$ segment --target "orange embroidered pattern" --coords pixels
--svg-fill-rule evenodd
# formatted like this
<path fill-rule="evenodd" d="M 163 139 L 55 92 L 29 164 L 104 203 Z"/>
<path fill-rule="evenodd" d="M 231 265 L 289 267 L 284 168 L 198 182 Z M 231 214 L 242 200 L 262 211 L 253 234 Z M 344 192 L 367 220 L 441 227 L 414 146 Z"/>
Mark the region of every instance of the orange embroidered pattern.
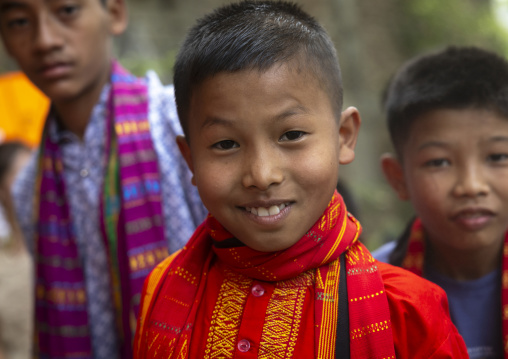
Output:
<path fill-rule="evenodd" d="M 72 305 L 81 306 L 86 304 L 86 292 L 82 289 L 55 288 L 49 288 L 46 292 L 44 286 L 38 285 L 36 290 L 37 298 L 45 298 L 49 302 L 56 305 Z"/>
<path fill-rule="evenodd" d="M 227 271 L 216 302 L 212 315 L 211 325 L 207 340 L 204 359 L 221 358 L 225 359 L 234 357 L 233 356 L 236 345 L 235 344 L 239 329 L 244 306 L 247 297 L 250 291 L 252 280 L 240 275 Z"/>
<path fill-rule="evenodd" d="M 266 318 L 260 342 L 258 358 L 263 359 L 277 359 L 292 358 L 298 335 L 300 324 L 302 317 L 302 310 L 306 292 L 308 287 L 313 285 L 313 271 L 309 271 L 304 273 L 298 277 L 277 283 L 276 287 L 270 300 L 266 312 Z"/>
<path fill-rule="evenodd" d="M 145 270 L 148 268 L 152 268 L 155 264 L 160 262 L 167 257 L 168 257 L 169 253 L 167 249 L 157 249 L 155 250 L 149 250 L 145 252 L 139 254 L 130 258 L 130 267 L 133 272 L 138 271 Z"/>

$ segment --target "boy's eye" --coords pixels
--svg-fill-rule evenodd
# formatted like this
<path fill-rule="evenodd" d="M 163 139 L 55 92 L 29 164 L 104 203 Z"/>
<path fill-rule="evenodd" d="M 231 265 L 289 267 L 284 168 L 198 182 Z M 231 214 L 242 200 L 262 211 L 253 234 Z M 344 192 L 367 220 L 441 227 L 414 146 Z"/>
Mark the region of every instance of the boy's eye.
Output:
<path fill-rule="evenodd" d="M 440 158 L 436 159 L 434 159 L 427 161 L 424 163 L 425 167 L 431 167 L 438 168 L 445 167 L 449 165 L 450 165 L 450 161 L 446 159 Z"/>
<path fill-rule="evenodd" d="M 28 19 L 23 17 L 19 17 L 19 18 L 12 19 L 8 21 L 7 22 L 7 27 L 11 29 L 22 28 L 28 24 Z"/>
<path fill-rule="evenodd" d="M 218 142 L 211 146 L 213 147 L 213 148 L 221 150 L 227 150 L 238 147 L 238 145 L 235 141 L 231 140 L 224 140 Z"/>
<path fill-rule="evenodd" d="M 20 29 L 26 27 L 29 23 L 29 18 L 25 11 L 19 10 L 14 10 L 8 11 L 2 14 L 0 18 L 2 27 L 8 29 Z"/>
<path fill-rule="evenodd" d="M 65 5 L 61 7 L 58 10 L 59 15 L 66 18 L 71 18 L 75 16 L 78 12 L 80 8 L 76 5 Z"/>
<path fill-rule="evenodd" d="M 488 161 L 493 162 L 500 163 L 498 162 L 503 162 L 508 160 L 508 154 L 502 153 L 495 153 L 497 154 L 492 154 L 488 156 Z"/>
<path fill-rule="evenodd" d="M 298 139 L 304 136 L 305 134 L 306 133 L 302 131 L 298 131 L 294 130 L 296 131 L 289 131 L 285 133 L 281 136 L 279 140 L 282 141 L 293 141 Z"/>

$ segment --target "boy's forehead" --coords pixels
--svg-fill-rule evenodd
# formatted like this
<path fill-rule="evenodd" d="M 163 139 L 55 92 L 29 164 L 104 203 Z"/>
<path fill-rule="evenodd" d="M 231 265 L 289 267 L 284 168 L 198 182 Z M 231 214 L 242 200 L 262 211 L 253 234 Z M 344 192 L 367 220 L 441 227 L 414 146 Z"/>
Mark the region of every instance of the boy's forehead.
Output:
<path fill-rule="evenodd" d="M 405 143 L 414 146 L 418 146 L 418 142 L 414 139 L 425 140 L 433 139 L 435 143 L 440 140 L 457 139 L 461 138 L 460 133 L 464 132 L 464 129 L 470 129 L 468 135 L 479 140 L 485 139 L 489 140 L 500 136 L 508 134 L 508 118 L 488 109 L 476 108 L 467 108 L 461 109 L 447 108 L 443 108 L 426 112 L 414 118 L 410 125 L 405 141 Z"/>
<path fill-rule="evenodd" d="M 0 11 L 7 10 L 11 8 L 22 7 L 33 5 L 50 5 L 56 3 L 61 2 L 61 0 L 0 0 Z M 81 3 L 96 1 L 100 2 L 103 0 L 80 0 Z"/>

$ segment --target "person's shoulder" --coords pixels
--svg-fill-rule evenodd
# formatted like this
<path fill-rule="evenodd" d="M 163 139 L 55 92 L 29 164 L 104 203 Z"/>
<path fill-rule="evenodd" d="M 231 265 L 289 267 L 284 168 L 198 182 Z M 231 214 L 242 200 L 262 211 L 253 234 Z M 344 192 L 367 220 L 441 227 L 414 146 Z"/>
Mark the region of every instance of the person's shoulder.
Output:
<path fill-rule="evenodd" d="M 160 97 L 164 99 L 168 98 L 169 99 L 174 102 L 174 87 L 172 84 L 164 85 L 156 72 L 152 70 L 146 72 L 144 78 L 148 87 L 150 98 L 155 97 Z"/>
<path fill-rule="evenodd" d="M 156 266 L 152 271 L 149 276 L 150 278 L 149 280 L 154 282 L 158 282 L 166 271 L 169 269 L 174 260 L 181 251 L 182 250 L 177 250 L 177 251 L 173 253 L 167 257 Z"/>
<path fill-rule="evenodd" d="M 34 150 L 30 159 L 26 165 L 20 170 L 15 179 L 11 189 L 12 198 L 15 212 L 29 249 L 33 250 L 34 227 L 33 216 L 33 199 L 36 192 L 36 187 L 39 153 L 39 149 Z"/>
<path fill-rule="evenodd" d="M 391 241 L 382 245 L 378 248 L 376 250 L 372 251 L 372 256 L 379 261 L 387 263 L 389 262 L 389 258 L 391 253 L 392 253 L 396 246 L 397 242 L 395 241 Z"/>
<path fill-rule="evenodd" d="M 173 85 L 164 85 L 158 76 L 154 71 L 148 71 L 144 78 L 147 84 L 148 92 L 148 99 L 149 113 L 148 117 L 155 143 L 161 140 L 166 144 L 168 136 L 173 137 L 182 134 L 182 131 L 177 112 L 174 93 L 174 89 Z M 176 143 L 174 147 L 176 148 Z"/>
<path fill-rule="evenodd" d="M 377 264 L 383 280 L 388 301 L 395 342 L 397 357 L 440 358 L 467 358 L 467 350 L 463 340 L 457 331 L 450 318 L 447 298 L 444 290 L 435 284 L 406 270 L 378 261 Z"/>
<path fill-rule="evenodd" d="M 394 300 L 402 301 L 411 304 L 415 303 L 419 306 L 424 305 L 431 305 L 443 302 L 447 302 L 446 295 L 443 289 L 437 285 L 407 270 L 378 260 L 377 264 L 382 277 L 387 294 Z"/>

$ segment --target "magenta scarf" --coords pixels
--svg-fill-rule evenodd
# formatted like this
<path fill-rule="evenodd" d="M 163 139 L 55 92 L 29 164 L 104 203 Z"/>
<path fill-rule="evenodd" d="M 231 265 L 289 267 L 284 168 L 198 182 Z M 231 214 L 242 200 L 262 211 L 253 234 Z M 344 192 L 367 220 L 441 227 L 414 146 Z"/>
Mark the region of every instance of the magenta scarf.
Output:
<path fill-rule="evenodd" d="M 101 198 L 100 213 L 89 215 L 100 215 L 101 230 L 107 251 L 112 287 L 111 292 L 121 344 L 121 358 L 128 358 L 132 355 L 131 344 L 139 308 L 139 297 L 145 277 L 157 263 L 167 256 L 167 244 L 164 236 L 159 174 L 156 155 L 152 144 L 148 121 L 147 86 L 144 81 L 128 73 L 118 63 L 113 62 L 108 106 L 106 146 L 104 158 L 105 178 Z M 36 322 L 35 327 L 36 357 L 47 358 L 93 358 L 87 309 L 87 296 L 82 262 L 78 253 L 77 244 L 66 194 L 61 153 L 58 145 L 44 132 L 40 151 L 37 187 L 41 189 L 35 199 L 35 221 L 39 227 L 36 242 Z"/>

